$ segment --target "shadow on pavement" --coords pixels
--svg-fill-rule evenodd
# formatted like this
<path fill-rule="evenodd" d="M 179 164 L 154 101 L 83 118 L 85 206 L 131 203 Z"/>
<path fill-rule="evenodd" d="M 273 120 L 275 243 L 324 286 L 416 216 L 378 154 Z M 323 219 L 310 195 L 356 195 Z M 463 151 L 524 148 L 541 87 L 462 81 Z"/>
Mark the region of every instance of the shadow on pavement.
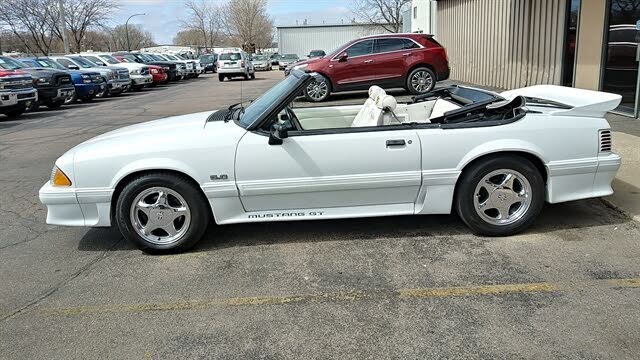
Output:
<path fill-rule="evenodd" d="M 251 223 L 219 226 L 210 226 L 202 240 L 196 245 L 195 249 L 202 250 L 240 246 L 248 246 L 290 243 L 310 243 L 330 241 L 382 239 L 392 239 L 412 237 L 471 235 L 470 231 L 456 215 L 425 215 L 423 216 L 401 216 L 332 220 Z M 632 220 L 607 207 L 598 198 L 570 203 L 546 205 L 533 227 L 527 230 L 524 234 L 546 233 L 561 230 L 590 228 L 599 226 L 623 224 Z M 82 251 L 104 251 L 112 248 L 122 236 L 115 226 L 109 229 L 92 228 L 84 235 L 77 248 Z M 112 250 L 133 250 L 135 246 L 124 240 Z"/>

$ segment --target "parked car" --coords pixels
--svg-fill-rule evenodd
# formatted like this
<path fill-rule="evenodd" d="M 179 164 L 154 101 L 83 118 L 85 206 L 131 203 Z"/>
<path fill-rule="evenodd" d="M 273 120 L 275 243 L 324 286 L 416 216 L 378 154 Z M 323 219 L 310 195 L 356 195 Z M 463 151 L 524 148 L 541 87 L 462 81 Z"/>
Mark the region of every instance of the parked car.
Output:
<path fill-rule="evenodd" d="M 173 61 L 162 61 L 156 60 L 146 54 L 141 53 L 127 52 L 120 52 L 111 54 L 117 59 L 121 61 L 130 60 L 127 62 L 132 62 L 136 63 L 159 66 L 163 68 L 163 72 L 167 74 L 167 81 L 175 81 L 178 74 L 177 67 L 177 63 Z M 154 84 L 156 81 L 154 78 Z"/>
<path fill-rule="evenodd" d="M 251 60 L 254 66 L 255 70 L 271 70 L 272 68 L 271 62 L 269 58 L 265 55 L 255 54 L 257 55 L 253 55 Z"/>
<path fill-rule="evenodd" d="M 455 210 L 474 233 L 489 236 L 508 236 L 521 232 L 533 224 L 545 202 L 558 203 L 613 194 L 611 184 L 620 165 L 620 157 L 611 151 L 611 129 L 604 116 L 621 102 L 620 95 L 548 85 L 535 86 L 498 93 L 457 86 L 436 90 L 400 104 L 382 89 L 373 85 L 364 105 L 299 108 L 290 106 L 300 90 L 315 81 L 315 75 L 296 70 L 245 108 L 241 102 L 219 110 L 174 117 L 126 127 L 95 137 L 69 150 L 54 163 L 51 180 L 39 190 L 40 201 L 48 207 L 48 224 L 75 226 L 118 226 L 123 236 L 142 248 L 164 251 L 185 250 L 199 241 L 212 219 L 218 224 L 403 215 L 447 214 Z"/>
<path fill-rule="evenodd" d="M 187 77 L 190 73 L 187 68 L 187 62 L 176 58 L 175 60 L 169 58 L 169 57 L 162 54 L 152 54 L 153 58 L 166 61 L 172 61 L 176 63 L 177 71 L 177 76 L 176 80 L 180 80 L 188 78 Z"/>
<path fill-rule="evenodd" d="M 211 72 L 215 73 L 216 71 L 217 54 L 204 54 L 199 56 L 199 58 L 198 58 L 203 65 L 204 69 L 204 73 Z"/>
<path fill-rule="evenodd" d="M 50 58 L 54 60 L 66 68 L 72 70 L 78 70 L 80 69 L 98 71 L 107 85 L 105 92 L 96 96 L 97 97 L 104 97 L 108 95 L 113 96 L 117 96 L 126 91 L 130 87 L 131 83 L 128 69 L 116 66 L 100 66 L 92 62 L 89 59 L 78 56 L 69 55 L 65 56 L 51 56 Z"/>
<path fill-rule="evenodd" d="M 166 84 L 168 81 L 168 76 L 166 72 L 164 67 L 153 65 L 148 65 L 152 76 L 153 80 L 152 86 L 156 86 L 160 84 Z"/>
<path fill-rule="evenodd" d="M 193 60 L 186 59 L 177 54 L 173 54 L 163 53 L 163 57 L 169 60 L 180 62 L 185 64 L 186 73 L 183 77 L 187 79 L 197 77 L 198 73 L 196 66 L 196 62 Z"/>
<path fill-rule="evenodd" d="M 340 47 L 328 56 L 309 60 L 294 64 L 291 68 L 311 72 L 316 72 L 322 75 L 319 81 L 311 83 L 303 92 L 308 101 L 323 101 L 333 92 L 368 89 L 372 84 L 378 84 L 384 88 L 404 88 L 413 94 L 427 93 L 433 89 L 437 81 L 446 80 L 449 76 L 449 66 L 445 49 L 430 35 L 412 33 L 410 34 L 391 34 L 368 36 L 351 41 Z"/>
<path fill-rule="evenodd" d="M 130 88 L 135 91 L 140 91 L 146 86 L 152 85 L 153 79 L 151 73 L 150 75 L 149 67 L 143 64 L 123 62 L 119 61 L 108 53 L 101 53 L 89 52 L 79 54 L 80 57 L 85 58 L 101 66 L 113 65 L 126 68 L 128 69 L 131 81 L 132 82 Z"/>
<path fill-rule="evenodd" d="M 66 99 L 74 96 L 75 92 L 74 86 L 71 79 L 71 75 L 63 71 L 52 69 L 48 69 L 40 67 L 31 67 L 17 60 L 2 56 L 0 56 L 0 67 L 6 70 L 21 70 L 30 74 L 32 78 L 33 85 L 37 90 L 38 94 L 37 101 L 32 103 L 28 110 L 36 110 L 41 103 L 51 109 L 56 109 L 63 105 Z"/>
<path fill-rule="evenodd" d="M 280 56 L 277 52 L 269 56 L 272 64 L 272 66 L 278 66 L 279 64 L 279 60 Z"/>
<path fill-rule="evenodd" d="M 326 56 L 326 54 L 324 50 L 311 50 L 309 54 L 307 55 L 307 59 L 320 58 Z"/>
<path fill-rule="evenodd" d="M 99 73 L 95 71 L 85 70 L 70 70 L 66 68 L 52 59 L 44 57 L 40 57 L 38 58 L 20 58 L 18 60 L 32 67 L 37 68 L 54 69 L 64 71 L 70 74 L 75 90 L 74 95 L 64 100 L 66 104 L 72 104 L 79 100 L 83 102 L 91 102 L 99 94 L 103 94 L 106 88 L 106 84 Z"/>
<path fill-rule="evenodd" d="M 285 70 L 286 67 L 292 64 L 296 63 L 300 60 L 297 54 L 283 54 L 279 59 L 279 65 L 278 65 L 280 70 Z"/>
<path fill-rule="evenodd" d="M 248 54 L 240 48 L 231 48 L 229 49 L 224 49 L 219 55 L 217 69 L 219 81 L 223 81 L 227 78 L 240 77 L 244 77 L 245 80 L 255 78 L 255 69 Z"/>
<path fill-rule="evenodd" d="M 16 118 L 23 114 L 29 106 L 37 101 L 37 91 L 33 86 L 32 77 L 26 72 L 19 70 L 8 70 L 3 67 L 4 60 L 0 59 L 0 113 L 10 118 Z"/>

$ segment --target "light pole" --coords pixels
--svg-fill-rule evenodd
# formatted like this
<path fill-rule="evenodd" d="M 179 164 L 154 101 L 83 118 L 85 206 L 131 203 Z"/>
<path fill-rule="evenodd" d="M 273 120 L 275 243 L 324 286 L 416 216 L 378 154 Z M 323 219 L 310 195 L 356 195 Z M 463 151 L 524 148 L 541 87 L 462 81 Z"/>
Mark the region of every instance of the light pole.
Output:
<path fill-rule="evenodd" d="M 126 33 L 127 47 L 129 53 L 131 51 L 129 38 L 128 27 L 128 23 L 130 19 L 136 16 L 142 16 L 147 14 L 145 13 L 137 13 L 139 14 L 134 14 L 130 16 L 129 17 L 126 21 L 125 24 L 125 31 Z"/>

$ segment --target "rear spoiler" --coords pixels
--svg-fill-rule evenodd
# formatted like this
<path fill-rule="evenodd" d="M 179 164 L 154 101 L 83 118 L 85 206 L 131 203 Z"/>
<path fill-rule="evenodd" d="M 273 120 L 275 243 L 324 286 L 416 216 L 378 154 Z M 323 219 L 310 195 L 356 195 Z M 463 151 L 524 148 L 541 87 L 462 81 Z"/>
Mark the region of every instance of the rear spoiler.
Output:
<path fill-rule="evenodd" d="M 499 94 L 508 100 L 516 96 L 545 100 L 556 105 L 547 106 L 556 110 L 549 111 L 549 115 L 566 116 L 604 117 L 607 112 L 615 109 L 621 103 L 621 96 L 616 94 L 575 88 L 552 85 L 537 85 L 503 92 Z M 533 102 L 529 106 L 536 106 Z"/>

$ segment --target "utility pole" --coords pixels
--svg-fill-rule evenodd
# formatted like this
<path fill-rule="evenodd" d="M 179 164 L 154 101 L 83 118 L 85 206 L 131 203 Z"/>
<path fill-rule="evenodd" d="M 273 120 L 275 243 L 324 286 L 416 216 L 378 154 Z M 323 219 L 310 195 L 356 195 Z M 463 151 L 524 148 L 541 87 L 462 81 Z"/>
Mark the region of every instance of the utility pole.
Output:
<path fill-rule="evenodd" d="M 63 0 L 58 0 L 59 9 L 60 15 L 60 23 L 61 31 L 65 54 L 69 54 L 70 52 L 69 44 L 68 42 L 66 28 L 65 13 L 63 4 Z"/>

